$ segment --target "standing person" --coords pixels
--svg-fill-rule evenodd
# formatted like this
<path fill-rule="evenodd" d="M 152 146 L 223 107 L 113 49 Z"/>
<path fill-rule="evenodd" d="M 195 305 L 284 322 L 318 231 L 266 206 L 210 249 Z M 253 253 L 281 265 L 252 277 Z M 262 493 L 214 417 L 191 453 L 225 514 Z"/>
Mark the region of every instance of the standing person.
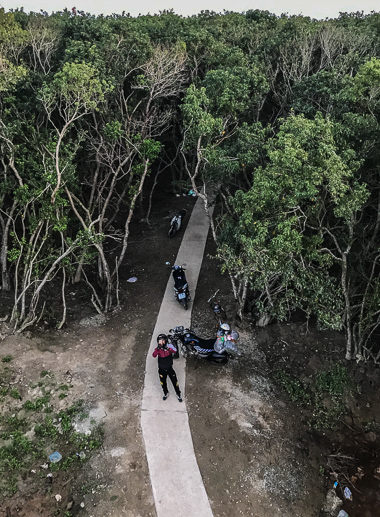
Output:
<path fill-rule="evenodd" d="M 181 392 L 179 386 L 176 374 L 173 368 L 173 356 L 177 351 L 173 344 L 168 342 L 168 337 L 164 334 L 159 334 L 157 337 L 157 346 L 153 352 L 153 357 L 158 357 L 158 370 L 160 381 L 163 391 L 163 400 L 167 399 L 169 395 L 167 385 L 167 375 L 170 378 L 176 393 L 179 402 L 182 402 Z"/>

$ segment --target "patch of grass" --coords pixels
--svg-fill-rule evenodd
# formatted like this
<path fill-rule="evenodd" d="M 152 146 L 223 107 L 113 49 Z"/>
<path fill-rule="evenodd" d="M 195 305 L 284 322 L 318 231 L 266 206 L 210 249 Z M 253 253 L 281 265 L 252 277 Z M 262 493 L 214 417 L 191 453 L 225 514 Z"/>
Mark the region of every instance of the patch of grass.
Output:
<path fill-rule="evenodd" d="M 19 430 L 11 433 L 2 433 L 7 435 L 7 440 L 11 440 L 9 444 L 5 445 L 0 448 L 0 471 L 2 475 L 0 483 L 0 494 L 9 498 L 17 492 L 17 477 L 20 471 L 25 471 L 35 459 L 39 455 L 39 451 L 36 445 L 29 440 Z"/>
<path fill-rule="evenodd" d="M 322 431 L 327 429 L 334 430 L 338 428 L 340 419 L 344 415 L 345 411 L 345 407 L 343 403 L 340 398 L 340 400 L 332 400 L 331 407 L 326 407 L 326 405 L 317 403 L 313 411 L 313 418 L 309 421 L 309 425 L 318 431 Z"/>
<path fill-rule="evenodd" d="M 317 376 L 315 384 L 313 417 L 309 424 L 315 429 L 321 431 L 325 429 L 337 430 L 339 423 L 346 410 L 344 403 L 343 396 L 348 385 L 348 376 L 346 367 L 338 364 L 331 369 L 327 371 L 320 372 Z"/>
<path fill-rule="evenodd" d="M 348 381 L 347 368 L 337 364 L 334 368 L 328 371 L 324 371 L 319 373 L 316 380 L 315 387 L 318 394 L 322 394 L 326 393 L 332 396 L 342 396 L 347 385 Z"/>
<path fill-rule="evenodd" d="M 45 417 L 45 422 L 42 424 L 36 425 L 34 429 L 36 436 L 42 437 L 44 438 L 48 437 L 55 441 L 58 435 L 58 431 L 57 427 L 53 424 L 53 421 L 49 416 Z"/>
<path fill-rule="evenodd" d="M 80 399 L 74 403 L 71 407 L 66 410 L 67 414 L 71 416 L 75 416 L 80 414 L 80 413 L 84 414 L 85 402 L 83 399 Z M 83 419 L 87 418 L 88 414 L 83 418 Z"/>
<path fill-rule="evenodd" d="M 62 463 L 59 467 L 63 470 L 67 470 L 71 467 L 73 463 L 78 461 L 78 458 L 75 453 L 75 455 L 68 456 Z"/>
<path fill-rule="evenodd" d="M 334 430 L 338 428 L 340 421 L 346 410 L 344 403 L 344 394 L 349 386 L 349 382 L 347 370 L 344 366 L 337 364 L 332 369 L 325 371 L 319 372 L 315 379 L 314 383 L 310 388 L 306 388 L 301 381 L 282 370 L 278 370 L 274 376 L 277 383 L 289 396 L 293 402 L 302 405 L 307 405 L 312 408 L 312 416 L 309 421 L 310 426 L 319 431 L 327 429 Z"/>
<path fill-rule="evenodd" d="M 72 426 L 71 418 L 69 414 L 68 413 L 64 411 L 60 411 L 57 416 L 61 424 L 62 430 L 65 432 L 67 432 L 71 430 Z"/>
<path fill-rule="evenodd" d="M 40 377 L 43 378 L 49 375 L 50 377 L 50 372 L 46 370 L 43 370 L 42 372 L 41 370 Z"/>
<path fill-rule="evenodd" d="M 293 402 L 300 404 L 304 404 L 310 402 L 311 395 L 301 381 L 290 375 L 282 370 L 278 370 L 275 374 L 275 380 L 279 385 L 289 396 Z"/>
<path fill-rule="evenodd" d="M 18 484 L 21 479 L 27 480 L 31 470 L 36 468 L 36 465 L 46 462 L 46 455 L 48 450 L 56 450 L 61 452 L 62 458 L 60 462 L 49 464 L 50 471 L 67 470 L 78 468 L 91 457 L 91 452 L 102 446 L 103 432 L 100 428 L 94 428 L 89 436 L 75 431 L 72 424 L 72 418 L 84 415 L 85 401 L 80 400 L 67 410 L 56 411 L 50 401 L 50 393 L 46 393 L 43 388 L 43 395 L 24 402 L 21 409 L 9 398 L 9 414 L 0 415 L 0 422 L 2 446 L 0 450 L 0 499 L 12 497 L 17 491 Z M 58 390 L 61 398 L 66 397 L 70 386 L 63 383 L 60 387 L 50 386 L 52 394 Z M 20 394 L 17 389 L 13 389 L 3 386 L 1 393 L 5 396 L 11 395 L 15 400 L 20 398 Z M 85 455 L 82 459 L 77 455 L 81 451 L 85 451 Z M 33 434 L 26 436 L 25 433 L 31 429 L 35 430 Z M 49 372 L 50 378 L 54 380 L 54 375 Z M 13 372 L 9 371 L 10 377 Z M 4 366 L 3 370 L 9 367 Z"/>
<path fill-rule="evenodd" d="M 9 355 L 5 355 L 7 356 L 3 356 L 1 360 L 4 363 L 8 363 L 12 361 L 13 360 L 13 356 Z"/>
<path fill-rule="evenodd" d="M 24 403 L 23 406 L 24 409 L 32 411 L 38 411 L 43 409 L 50 401 L 50 396 L 51 395 L 47 394 L 42 397 L 37 399 L 33 402 L 29 400 Z"/>
<path fill-rule="evenodd" d="M 3 366 L 2 370 L 0 374 L 0 384 L 1 384 L 5 385 L 10 383 L 12 375 L 12 370 L 11 368 L 7 366 Z"/>
<path fill-rule="evenodd" d="M 15 388 L 13 388 L 10 392 L 10 396 L 15 399 L 17 400 L 21 400 L 21 395 L 17 389 Z"/>
<path fill-rule="evenodd" d="M 379 433 L 380 431 L 380 423 L 375 420 L 372 420 L 364 424 L 364 428 L 365 432 L 370 432 Z"/>
<path fill-rule="evenodd" d="M 101 446 L 101 439 L 100 439 L 103 435 L 102 431 L 98 427 L 97 432 L 93 431 L 92 435 L 86 435 L 82 433 L 73 432 L 70 438 L 70 442 L 73 443 L 76 449 L 87 450 L 91 451 L 97 449 Z"/>
<path fill-rule="evenodd" d="M 92 483 L 88 483 L 90 484 L 82 485 L 78 488 L 78 493 L 81 495 L 85 495 L 91 493 L 95 487 Z"/>
<path fill-rule="evenodd" d="M 16 479 L 14 477 L 10 477 L 5 481 L 1 491 L 4 496 L 7 497 L 11 497 L 16 494 L 18 490 L 17 485 Z"/>
<path fill-rule="evenodd" d="M 67 391 L 73 386 L 69 386 L 65 384 L 63 384 L 58 388 L 63 391 Z"/>
<path fill-rule="evenodd" d="M 5 422 L 7 426 L 11 428 L 14 431 L 24 431 L 28 428 L 28 424 L 25 418 L 20 418 L 20 419 L 16 416 L 12 415 L 5 418 Z"/>

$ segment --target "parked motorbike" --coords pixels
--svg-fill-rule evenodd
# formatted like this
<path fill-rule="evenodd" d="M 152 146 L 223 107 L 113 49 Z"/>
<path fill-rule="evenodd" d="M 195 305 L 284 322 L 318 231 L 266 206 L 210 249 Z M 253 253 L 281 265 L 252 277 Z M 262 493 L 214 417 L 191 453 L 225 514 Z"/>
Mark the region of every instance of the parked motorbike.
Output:
<path fill-rule="evenodd" d="M 217 301 L 216 296 L 219 291 L 219 288 L 207 301 L 209 304 L 213 312 L 215 320 L 215 324 L 216 330 L 218 330 L 222 324 L 227 322 L 227 317 L 226 312 L 219 302 Z"/>
<path fill-rule="evenodd" d="M 167 336 L 170 343 L 172 343 L 175 347 L 177 351 L 173 354 L 173 358 L 176 359 L 178 359 L 180 355 L 181 345 L 179 338 L 178 333 L 174 332 L 174 329 L 172 329 L 168 332 L 170 332 Z"/>
<path fill-rule="evenodd" d="M 188 210 L 182 209 L 172 218 L 170 224 L 170 228 L 168 234 L 169 237 L 172 237 L 179 231 L 180 227 L 181 229 L 182 221 L 186 215 L 187 211 Z"/>
<path fill-rule="evenodd" d="M 183 306 L 186 311 L 188 307 L 188 302 L 191 298 L 187 281 L 185 273 L 185 269 L 181 266 L 177 265 L 171 265 L 168 261 L 166 264 L 172 268 L 172 274 L 174 281 L 174 290 L 177 301 Z"/>
<path fill-rule="evenodd" d="M 204 359 L 214 364 L 225 364 L 232 358 L 239 354 L 235 343 L 231 341 L 227 342 L 223 351 L 217 352 L 214 347 L 217 340 L 215 337 L 207 339 L 202 338 L 196 335 L 194 331 L 188 328 L 184 328 L 183 326 L 177 326 L 169 330 L 169 337 L 184 358 L 190 357 L 194 357 L 197 359 Z"/>

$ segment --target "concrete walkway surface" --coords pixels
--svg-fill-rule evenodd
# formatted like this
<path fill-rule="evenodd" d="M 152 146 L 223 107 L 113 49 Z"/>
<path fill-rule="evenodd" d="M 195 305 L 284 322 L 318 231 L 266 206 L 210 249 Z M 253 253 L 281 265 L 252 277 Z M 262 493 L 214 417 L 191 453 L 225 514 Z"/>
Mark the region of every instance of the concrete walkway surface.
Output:
<path fill-rule="evenodd" d="M 170 397 L 164 402 L 158 375 L 158 359 L 152 357 L 153 350 L 157 345 L 156 338 L 159 333 L 167 333 L 177 325 L 190 326 L 192 302 L 191 300 L 187 311 L 178 303 L 174 295 L 174 282 L 171 274 L 170 276 L 155 326 L 147 356 L 141 415 L 141 423 L 156 510 L 158 517 L 212 517 L 212 510 L 203 483 L 195 456 L 186 407 L 185 378 L 185 358 L 174 360 L 174 366 L 182 393 L 183 403 L 178 401 L 169 377 L 167 380 Z M 194 297 L 209 228 L 209 222 L 204 209 L 203 202 L 199 197 L 192 211 L 175 263 L 184 266 L 192 298 Z"/>

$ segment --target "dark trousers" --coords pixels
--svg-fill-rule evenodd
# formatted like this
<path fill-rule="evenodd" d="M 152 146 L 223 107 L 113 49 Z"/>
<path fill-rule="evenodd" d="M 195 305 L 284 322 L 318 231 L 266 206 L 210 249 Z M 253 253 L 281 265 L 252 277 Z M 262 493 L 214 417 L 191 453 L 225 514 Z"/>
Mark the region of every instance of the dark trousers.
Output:
<path fill-rule="evenodd" d="M 169 379 L 170 378 L 174 388 L 177 395 L 181 394 L 176 374 L 172 366 L 169 369 L 165 370 L 160 369 L 158 370 L 160 381 L 165 396 L 168 392 L 167 383 L 167 378 L 169 375 Z"/>

